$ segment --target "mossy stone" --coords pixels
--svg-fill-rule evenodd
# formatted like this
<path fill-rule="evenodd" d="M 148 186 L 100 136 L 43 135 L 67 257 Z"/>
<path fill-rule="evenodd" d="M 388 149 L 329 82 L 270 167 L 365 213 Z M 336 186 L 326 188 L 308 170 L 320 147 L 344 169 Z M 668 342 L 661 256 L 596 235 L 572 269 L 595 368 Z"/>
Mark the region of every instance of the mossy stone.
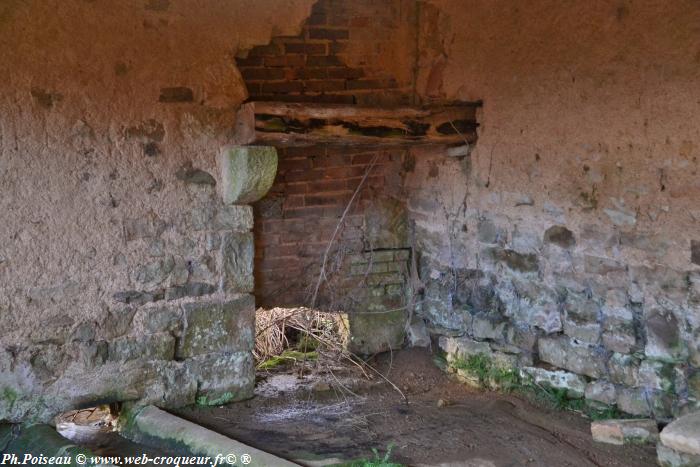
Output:
<path fill-rule="evenodd" d="M 386 312 L 352 313 L 345 316 L 349 333 L 347 341 L 347 347 L 350 352 L 363 355 L 368 355 L 401 348 L 404 342 L 407 317 L 405 310 L 398 310 Z"/>
<path fill-rule="evenodd" d="M 278 160 L 276 149 L 270 146 L 235 146 L 226 148 L 221 153 L 219 161 L 222 180 L 222 193 L 224 201 L 229 204 L 249 204 L 259 200 L 268 192 L 272 185 L 276 176 Z"/>

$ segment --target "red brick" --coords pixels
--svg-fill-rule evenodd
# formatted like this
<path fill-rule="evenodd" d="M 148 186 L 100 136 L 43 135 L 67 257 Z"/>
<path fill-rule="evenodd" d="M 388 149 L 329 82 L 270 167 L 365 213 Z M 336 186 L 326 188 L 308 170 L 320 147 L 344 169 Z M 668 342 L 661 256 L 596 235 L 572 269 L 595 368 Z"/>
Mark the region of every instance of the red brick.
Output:
<path fill-rule="evenodd" d="M 286 148 L 286 155 L 290 157 L 307 157 L 319 154 L 326 154 L 326 147 L 322 145 L 309 145 L 307 146 L 291 146 Z"/>
<path fill-rule="evenodd" d="M 397 87 L 397 82 L 393 79 L 362 79 L 358 80 L 347 80 L 347 88 L 351 90 L 358 89 L 384 89 L 393 88 Z"/>
<path fill-rule="evenodd" d="M 283 69 L 277 68 L 257 68 L 241 67 L 240 70 L 242 75 L 245 80 L 279 80 L 285 78 L 285 73 Z"/>
<path fill-rule="evenodd" d="M 302 194 L 307 192 L 308 190 L 308 184 L 306 183 L 288 183 L 290 184 L 286 184 L 285 192 L 289 194 Z"/>
<path fill-rule="evenodd" d="M 307 65 L 311 67 L 333 67 L 345 65 L 337 56 L 333 55 L 328 55 L 326 56 L 308 56 L 306 62 Z"/>
<path fill-rule="evenodd" d="M 376 154 L 377 153 L 367 153 L 363 154 L 357 154 L 352 156 L 351 158 L 351 162 L 353 165 L 364 164 L 366 165 L 370 163 L 374 158 Z"/>
<path fill-rule="evenodd" d="M 342 153 L 335 153 L 317 157 L 313 159 L 313 168 L 334 167 L 338 167 L 347 166 L 351 164 L 351 158 Z"/>
<path fill-rule="evenodd" d="M 313 182 L 308 183 L 308 193 L 315 193 L 333 191 L 340 191 L 348 189 L 348 183 L 344 180 L 323 180 L 319 181 Z"/>
<path fill-rule="evenodd" d="M 242 57 L 238 57 L 235 59 L 237 66 L 241 67 L 244 66 L 263 66 L 263 56 L 249 56 L 244 58 Z"/>
<path fill-rule="evenodd" d="M 265 248 L 263 257 L 268 258 L 277 258 L 284 257 L 297 256 L 300 250 L 300 246 L 295 244 L 289 244 L 287 245 L 272 245 Z"/>
<path fill-rule="evenodd" d="M 311 159 L 307 158 L 300 159 L 280 158 L 278 166 L 278 173 L 280 172 L 292 170 L 304 170 L 312 168 L 312 163 Z"/>
<path fill-rule="evenodd" d="M 345 40 L 349 39 L 349 31 L 346 29 L 339 29 L 317 28 L 309 28 L 308 33 L 308 37 L 311 39 L 317 39 L 340 40 Z"/>
<path fill-rule="evenodd" d="M 284 180 L 287 182 L 295 182 L 310 181 L 315 179 L 313 172 L 309 170 L 291 170 L 284 173 Z"/>
<path fill-rule="evenodd" d="M 312 92 L 327 92 L 340 91 L 345 90 L 345 80 L 311 80 L 304 82 L 305 90 Z"/>
<path fill-rule="evenodd" d="M 249 57 L 270 56 L 279 55 L 281 52 L 280 47 L 276 44 L 272 43 L 267 45 L 253 47 L 250 51 L 248 55 Z"/>
<path fill-rule="evenodd" d="M 292 195 L 288 196 L 284 199 L 283 205 L 283 209 L 302 207 L 305 205 L 305 195 Z"/>
<path fill-rule="evenodd" d="M 352 193 L 348 192 L 340 192 L 335 194 L 325 194 L 321 195 L 315 194 L 309 194 L 305 195 L 305 206 L 332 205 L 345 205 L 349 200 Z"/>
<path fill-rule="evenodd" d="M 303 85 L 301 81 L 283 81 L 279 82 L 264 82 L 262 85 L 262 93 L 288 93 L 299 92 L 303 91 Z"/>
<path fill-rule="evenodd" d="M 305 65 L 306 59 L 304 55 L 296 54 L 286 54 L 288 55 L 264 57 L 264 65 L 271 67 L 301 67 Z"/>
<path fill-rule="evenodd" d="M 328 78 L 345 79 L 355 79 L 360 78 L 364 76 L 364 70 L 359 68 L 341 67 L 330 67 L 326 69 L 327 71 Z"/>
<path fill-rule="evenodd" d="M 287 258 L 263 258 L 259 261 L 260 265 L 263 269 L 289 268 L 293 268 L 299 266 L 299 260 L 295 257 L 291 257 Z"/>
<path fill-rule="evenodd" d="M 296 71 L 296 76 L 301 79 L 324 79 L 328 78 L 328 73 L 326 68 L 320 67 L 322 68 L 316 67 L 308 67 Z"/>
<path fill-rule="evenodd" d="M 334 167 L 323 169 L 322 173 L 324 178 L 338 179 L 339 178 L 348 178 L 360 176 L 364 175 L 366 169 L 364 167 L 354 166 L 350 166 L 348 167 Z"/>
<path fill-rule="evenodd" d="M 319 43 L 285 43 L 285 49 L 286 53 L 291 54 L 325 55 L 327 54 L 327 45 L 324 41 Z"/>
<path fill-rule="evenodd" d="M 337 42 L 337 41 L 329 44 L 329 54 L 343 53 L 347 51 L 348 49 L 348 43 L 346 42 Z"/>
<path fill-rule="evenodd" d="M 324 208 L 318 207 L 304 207 L 306 208 L 301 208 L 285 210 L 283 215 L 285 219 L 307 218 L 312 217 L 324 217 Z"/>

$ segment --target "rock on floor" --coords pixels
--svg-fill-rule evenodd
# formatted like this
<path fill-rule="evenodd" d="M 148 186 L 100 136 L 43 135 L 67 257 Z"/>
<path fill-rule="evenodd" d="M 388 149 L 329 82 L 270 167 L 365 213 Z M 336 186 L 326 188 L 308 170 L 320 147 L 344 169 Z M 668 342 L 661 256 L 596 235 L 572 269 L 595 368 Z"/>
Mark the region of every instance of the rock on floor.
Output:
<path fill-rule="evenodd" d="M 591 433 L 595 441 L 617 445 L 651 443 L 656 442 L 658 438 L 658 429 L 655 421 L 648 419 L 618 419 L 610 420 L 594 421 L 591 425 Z"/>
<path fill-rule="evenodd" d="M 666 467 L 696 467 L 700 466 L 700 412 L 696 412 L 681 417 L 671 423 L 664 428 L 660 435 L 660 442 L 657 448 L 657 452 L 659 464 Z"/>

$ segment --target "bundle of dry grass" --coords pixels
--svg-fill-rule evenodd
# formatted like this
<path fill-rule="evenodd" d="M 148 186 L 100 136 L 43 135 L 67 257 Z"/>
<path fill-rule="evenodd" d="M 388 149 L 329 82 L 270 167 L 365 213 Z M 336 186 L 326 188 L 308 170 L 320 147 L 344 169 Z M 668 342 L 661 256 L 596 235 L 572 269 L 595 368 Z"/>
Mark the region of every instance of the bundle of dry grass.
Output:
<path fill-rule="evenodd" d="M 299 351 L 304 352 L 319 350 L 326 352 L 343 352 L 347 334 L 344 322 L 340 314 L 323 312 L 306 308 L 281 308 L 265 309 L 259 308 L 256 313 L 256 337 L 254 355 L 258 366 L 269 359 L 282 355 L 287 349 L 294 348 Z M 290 333 L 296 336 L 295 342 L 290 342 Z"/>

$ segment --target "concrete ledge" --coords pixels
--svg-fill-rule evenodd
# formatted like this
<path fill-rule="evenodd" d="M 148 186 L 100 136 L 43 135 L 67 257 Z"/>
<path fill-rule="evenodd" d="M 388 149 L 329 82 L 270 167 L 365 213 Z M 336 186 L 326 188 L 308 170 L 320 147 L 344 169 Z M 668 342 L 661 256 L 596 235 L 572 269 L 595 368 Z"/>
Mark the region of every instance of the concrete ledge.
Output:
<path fill-rule="evenodd" d="M 208 456 L 214 459 L 219 455 L 220 463 L 227 465 L 242 465 L 241 456 L 245 454 L 250 455 L 250 462 L 244 465 L 253 466 L 298 466 L 296 464 L 268 453 L 256 449 L 168 413 L 153 406 L 147 406 L 122 415 L 122 435 L 136 442 L 155 446 L 169 451 L 187 454 Z M 235 454 L 235 461 L 231 458 L 225 459 L 228 454 Z"/>

